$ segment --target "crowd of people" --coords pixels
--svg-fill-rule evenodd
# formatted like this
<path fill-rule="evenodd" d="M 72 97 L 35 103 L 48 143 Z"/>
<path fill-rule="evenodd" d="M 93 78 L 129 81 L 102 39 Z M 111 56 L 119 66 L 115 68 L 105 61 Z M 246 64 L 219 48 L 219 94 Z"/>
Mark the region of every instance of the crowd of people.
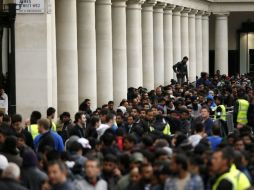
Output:
<path fill-rule="evenodd" d="M 254 182 L 254 140 L 253 136 L 254 122 L 254 79 L 249 75 L 230 77 L 222 75 L 218 72 L 210 78 L 207 73 L 201 73 L 201 77 L 194 83 L 189 83 L 181 80 L 180 84 L 173 80 L 166 86 L 160 86 L 151 91 L 141 87 L 128 89 L 127 99 L 123 99 L 118 106 L 112 101 L 95 110 L 91 110 L 91 102 L 88 98 L 80 104 L 79 110 L 73 117 L 67 110 L 56 119 L 56 111 L 53 107 L 47 108 L 47 117 L 43 118 L 39 111 L 32 111 L 29 122 L 27 122 L 18 114 L 10 116 L 0 112 L 0 190 L 8 190 L 106 190 L 228 190 L 238 190 L 251 189 Z"/>

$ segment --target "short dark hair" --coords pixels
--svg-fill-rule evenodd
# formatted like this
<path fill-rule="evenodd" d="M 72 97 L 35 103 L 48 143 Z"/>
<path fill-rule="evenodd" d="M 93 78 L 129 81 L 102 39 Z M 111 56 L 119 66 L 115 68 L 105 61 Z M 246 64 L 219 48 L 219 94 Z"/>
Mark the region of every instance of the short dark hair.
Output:
<path fill-rule="evenodd" d="M 65 163 L 61 161 L 57 160 L 53 160 L 55 161 L 50 161 L 48 164 L 48 168 L 55 165 L 58 165 L 60 169 L 62 172 L 66 172 L 67 171 L 67 167 Z"/>
<path fill-rule="evenodd" d="M 22 133 L 16 133 L 15 136 L 20 139 L 23 139 L 25 142 L 26 138 L 25 135 Z"/>
<path fill-rule="evenodd" d="M 47 110 L 47 116 L 50 116 L 56 112 L 56 109 L 52 107 L 49 107 Z"/>
<path fill-rule="evenodd" d="M 219 137 L 221 133 L 220 128 L 220 127 L 216 125 L 212 127 L 212 131 L 213 135 L 218 135 Z"/>
<path fill-rule="evenodd" d="M 215 152 L 221 152 L 222 154 L 222 158 L 227 160 L 228 161 L 230 162 L 227 164 L 230 164 L 234 158 L 235 156 L 235 152 L 233 148 L 231 147 L 224 147 L 226 148 L 216 150 Z"/>
<path fill-rule="evenodd" d="M 86 163 L 90 161 L 92 162 L 96 162 L 98 168 L 99 167 L 101 166 L 101 164 L 100 160 L 94 157 L 95 156 L 88 155 L 87 158 Z"/>
<path fill-rule="evenodd" d="M 49 130 L 50 128 L 50 123 L 48 119 L 39 119 L 38 121 L 38 125 L 42 126 L 45 130 Z"/>
<path fill-rule="evenodd" d="M 115 136 L 111 133 L 104 133 L 101 137 L 100 139 L 103 143 L 105 146 L 111 146 L 115 140 Z"/>
<path fill-rule="evenodd" d="M 105 108 L 100 111 L 100 115 L 107 115 L 109 112 L 109 110 Z"/>
<path fill-rule="evenodd" d="M 95 115 L 91 117 L 90 121 L 90 125 L 93 127 L 95 127 L 96 123 L 100 121 L 100 120 L 99 116 L 95 116 Z"/>
<path fill-rule="evenodd" d="M 4 135 L 2 136 L 6 136 L 10 135 L 8 130 L 7 129 L 7 128 L 2 127 L 3 123 L 0 127 L 0 134 Z"/>
<path fill-rule="evenodd" d="M 70 113 L 68 112 L 63 112 L 60 116 L 60 120 L 63 120 L 63 117 L 69 117 L 70 119 Z"/>
<path fill-rule="evenodd" d="M 107 154 L 104 158 L 104 162 L 108 162 L 117 163 L 118 161 L 116 156 L 112 154 Z"/>
<path fill-rule="evenodd" d="M 208 106 L 202 106 L 201 110 L 205 109 L 209 112 L 210 111 Z"/>
<path fill-rule="evenodd" d="M 81 120 L 82 115 L 86 115 L 85 114 L 84 112 L 77 112 L 75 115 L 75 122 L 77 122 L 80 118 Z"/>
<path fill-rule="evenodd" d="M 9 115 L 5 114 L 3 117 L 3 122 L 7 122 L 7 123 L 11 121 L 11 119 Z"/>
<path fill-rule="evenodd" d="M 40 118 L 41 120 L 41 113 L 38 111 L 34 111 L 31 113 L 30 120 L 30 124 L 37 124 L 37 122 Z"/>
<path fill-rule="evenodd" d="M 179 153 L 181 154 L 175 154 L 175 156 L 174 156 L 176 164 L 181 166 L 182 169 L 186 171 L 187 169 L 188 171 L 188 159 L 185 154 Z"/>
<path fill-rule="evenodd" d="M 78 151 L 83 149 L 81 144 L 77 141 L 73 141 L 75 142 L 71 143 L 70 148 L 69 147 L 70 152 L 78 152 Z"/>
<path fill-rule="evenodd" d="M 114 104 L 114 101 L 109 101 L 108 104 Z"/>
<path fill-rule="evenodd" d="M 134 119 L 133 115 L 128 115 L 128 117 L 127 118 L 133 117 L 132 118 Z"/>
<path fill-rule="evenodd" d="M 114 114 L 110 113 L 108 113 L 106 117 L 106 122 L 110 122 L 109 121 L 114 119 Z"/>
<path fill-rule="evenodd" d="M 185 56 L 184 55 L 183 60 L 188 60 L 188 58 L 189 57 Z"/>
<path fill-rule="evenodd" d="M 21 122 L 22 122 L 22 116 L 20 114 L 17 114 L 13 115 L 11 119 L 12 123 Z"/>
<path fill-rule="evenodd" d="M 136 136 L 132 134 L 130 134 L 126 135 L 123 139 L 123 141 L 128 140 L 126 141 L 133 142 L 135 145 L 137 141 L 137 140 Z"/>
<path fill-rule="evenodd" d="M 155 158 L 160 158 L 158 157 L 163 156 L 168 155 L 167 151 L 161 148 L 160 148 L 156 150 L 155 153 Z"/>
<path fill-rule="evenodd" d="M 201 123 L 197 123 L 194 127 L 196 132 L 198 133 L 203 131 L 204 129 L 204 125 Z"/>

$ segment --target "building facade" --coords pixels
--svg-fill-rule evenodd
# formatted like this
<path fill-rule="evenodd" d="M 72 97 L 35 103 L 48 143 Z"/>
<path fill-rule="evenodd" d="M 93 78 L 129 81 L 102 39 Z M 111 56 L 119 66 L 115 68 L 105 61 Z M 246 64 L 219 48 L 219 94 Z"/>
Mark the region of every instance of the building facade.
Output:
<path fill-rule="evenodd" d="M 113 99 L 117 105 L 127 94 L 127 88 L 143 86 L 151 90 L 157 86 L 169 84 L 174 75 L 172 65 L 181 60 L 183 56 L 189 56 L 189 78 L 192 82 L 202 71 L 209 72 L 219 69 L 222 74 L 229 74 L 231 62 L 238 69 L 242 73 L 250 71 L 249 57 L 250 51 L 254 45 L 254 32 L 241 30 L 242 23 L 254 21 L 254 0 L 135 0 L 15 0 L 22 4 L 29 4 L 34 3 L 41 6 L 41 11 L 29 12 L 22 12 L 22 7 L 17 15 L 16 22 L 16 90 L 17 112 L 27 116 L 35 109 L 44 113 L 48 106 L 57 107 L 58 112 L 68 111 L 73 115 L 78 109 L 78 104 L 86 98 L 91 99 L 93 109 Z"/>

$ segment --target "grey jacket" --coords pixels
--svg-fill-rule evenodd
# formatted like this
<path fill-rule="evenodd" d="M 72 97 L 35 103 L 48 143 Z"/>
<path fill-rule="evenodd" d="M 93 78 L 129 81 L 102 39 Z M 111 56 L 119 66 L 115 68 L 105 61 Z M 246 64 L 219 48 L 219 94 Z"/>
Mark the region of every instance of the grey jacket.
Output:
<path fill-rule="evenodd" d="M 94 186 L 86 181 L 85 179 L 78 179 L 74 181 L 75 189 L 78 190 L 107 190 L 108 186 L 107 188 L 107 184 L 103 179 L 99 179 L 99 180 L 96 184 L 95 186 Z"/>
<path fill-rule="evenodd" d="M 41 188 L 41 183 L 47 179 L 48 179 L 48 176 L 43 172 L 36 167 L 31 167 L 29 168 L 23 168 L 22 171 L 21 176 L 21 180 L 25 186 L 31 190 L 40 190 Z"/>

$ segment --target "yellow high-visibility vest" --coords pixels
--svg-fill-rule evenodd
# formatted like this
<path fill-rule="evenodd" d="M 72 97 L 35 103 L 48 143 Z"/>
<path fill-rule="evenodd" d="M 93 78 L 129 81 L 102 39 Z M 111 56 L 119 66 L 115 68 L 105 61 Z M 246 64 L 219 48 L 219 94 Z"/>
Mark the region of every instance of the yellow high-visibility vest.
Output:
<path fill-rule="evenodd" d="M 249 106 L 249 102 L 246 100 L 242 99 L 238 99 L 239 106 L 238 110 L 237 121 L 237 123 L 245 124 L 243 125 L 247 124 L 248 120 L 247 119 L 247 114 Z"/>
<path fill-rule="evenodd" d="M 230 171 L 224 174 L 217 179 L 212 188 L 212 190 L 217 190 L 218 187 L 221 181 L 225 179 L 231 182 L 233 186 L 233 190 L 244 190 L 248 189 L 251 185 L 248 179 L 245 174 L 238 170 L 234 164 L 233 164 L 230 169 Z"/>
<path fill-rule="evenodd" d="M 171 126 L 167 123 L 164 128 L 163 133 L 165 135 L 171 135 L 170 127 Z"/>
<path fill-rule="evenodd" d="M 35 137 L 39 134 L 38 129 L 38 125 L 37 124 L 33 124 L 29 126 L 28 129 L 28 130 L 31 134 L 33 139 L 35 139 Z"/>
<path fill-rule="evenodd" d="M 56 132 L 57 132 L 57 128 L 55 123 L 52 121 L 51 123 L 52 127 L 51 125 L 51 130 L 55 131 Z"/>
<path fill-rule="evenodd" d="M 226 118 L 226 107 L 224 105 L 220 105 L 217 107 L 220 107 L 222 111 L 220 119 L 222 119 L 224 121 L 228 120 Z M 214 119 L 217 119 L 217 111 L 215 111 L 215 114 Z"/>

